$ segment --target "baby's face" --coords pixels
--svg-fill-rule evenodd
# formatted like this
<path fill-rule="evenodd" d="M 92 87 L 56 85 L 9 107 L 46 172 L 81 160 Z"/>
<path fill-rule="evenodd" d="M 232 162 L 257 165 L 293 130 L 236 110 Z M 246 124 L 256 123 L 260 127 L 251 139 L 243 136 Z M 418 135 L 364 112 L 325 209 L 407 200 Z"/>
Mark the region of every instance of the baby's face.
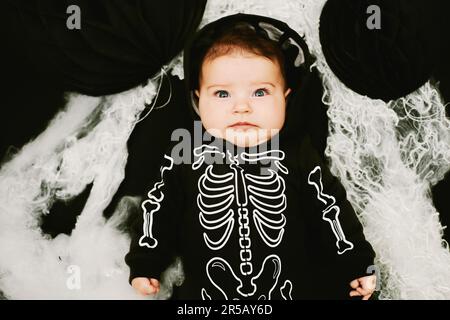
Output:
<path fill-rule="evenodd" d="M 236 53 L 206 60 L 202 66 L 200 84 L 200 89 L 195 92 L 199 99 L 199 110 L 202 123 L 206 130 L 212 135 L 227 140 L 240 147 L 251 147 L 268 140 L 277 133 L 283 126 L 285 119 L 286 98 L 290 91 L 285 89 L 284 80 L 279 65 L 267 58 L 249 53 L 242 54 Z"/>

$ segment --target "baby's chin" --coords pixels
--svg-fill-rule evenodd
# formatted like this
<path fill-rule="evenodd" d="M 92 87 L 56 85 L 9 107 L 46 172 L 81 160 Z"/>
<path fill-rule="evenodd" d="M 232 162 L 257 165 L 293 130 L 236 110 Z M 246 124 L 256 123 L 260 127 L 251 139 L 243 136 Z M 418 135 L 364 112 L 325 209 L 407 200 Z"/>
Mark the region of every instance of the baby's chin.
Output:
<path fill-rule="evenodd" d="M 269 140 L 276 134 L 279 132 L 279 129 L 267 129 L 255 127 L 256 128 L 252 128 L 244 130 L 240 129 L 228 128 L 221 130 L 210 132 L 213 136 L 218 136 L 223 139 L 239 147 L 253 147 L 261 144 Z"/>

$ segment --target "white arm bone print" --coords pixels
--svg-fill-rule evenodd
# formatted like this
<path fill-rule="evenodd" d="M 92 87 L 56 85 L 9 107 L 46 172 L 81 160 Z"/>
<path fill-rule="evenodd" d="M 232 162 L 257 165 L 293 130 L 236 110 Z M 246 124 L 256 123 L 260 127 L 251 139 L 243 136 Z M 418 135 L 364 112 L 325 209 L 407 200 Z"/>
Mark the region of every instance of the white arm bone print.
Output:
<path fill-rule="evenodd" d="M 315 187 L 317 194 L 317 199 L 325 204 L 322 219 L 326 221 L 330 224 L 332 230 L 337 240 L 336 245 L 338 249 L 338 254 L 342 254 L 349 250 L 353 249 L 353 244 L 347 240 L 341 226 L 339 219 L 340 208 L 336 204 L 335 206 L 336 201 L 334 197 L 330 195 L 323 193 L 322 174 L 321 169 L 318 165 L 309 173 L 308 180 L 308 184 L 312 185 Z"/>
<path fill-rule="evenodd" d="M 164 185 L 164 175 L 167 170 L 172 170 L 174 161 L 170 156 L 164 155 L 164 159 L 170 163 L 166 166 L 162 166 L 160 169 L 161 175 L 161 181 L 155 183 L 153 188 L 148 192 L 148 199 L 142 202 L 141 207 L 143 211 L 143 216 L 144 220 L 143 227 L 143 235 L 139 241 L 139 245 L 143 247 L 145 246 L 149 248 L 155 248 L 158 243 L 157 239 L 153 237 L 152 224 L 153 226 L 153 214 L 159 210 L 162 202 L 164 198 L 164 194 L 161 190 Z M 149 212 L 147 206 L 153 207 Z"/>
<path fill-rule="evenodd" d="M 227 244 L 237 218 L 240 250 L 239 255 L 240 261 L 239 272 L 235 272 L 232 266 L 224 259 L 220 257 L 211 258 L 206 267 L 206 271 L 211 283 L 221 292 L 223 299 L 256 296 L 261 299 L 270 299 L 272 292 L 278 283 L 281 267 L 281 259 L 276 255 L 267 256 L 258 272 L 254 272 L 253 268 L 251 244 L 251 233 L 249 211 L 249 204 L 254 205 L 253 220 L 259 235 L 266 245 L 272 248 L 278 246 L 282 239 L 286 222 L 283 212 L 286 208 L 285 184 L 283 179 L 273 170 L 269 170 L 269 175 L 260 176 L 245 173 L 238 160 L 252 162 L 268 159 L 276 162 L 276 167 L 285 173 L 289 172 L 279 161 L 284 159 L 284 153 L 279 150 L 254 154 L 242 153 L 238 156 L 233 156 L 227 151 L 230 164 L 231 172 L 219 175 L 212 172 L 213 166 L 209 165 L 199 180 L 198 185 L 199 192 L 197 202 L 200 210 L 199 217 L 201 225 L 205 228 L 204 239 L 207 246 L 212 250 L 220 250 Z M 194 169 L 198 169 L 204 160 L 202 152 L 209 153 L 218 151 L 203 145 L 196 156 L 201 157 L 195 164 Z M 292 283 L 287 279 L 280 288 L 283 297 L 291 298 Z M 208 236 L 208 231 L 224 229 L 218 240 L 214 241 Z M 205 299 L 211 298 L 204 288 L 201 295 Z M 237 214 L 231 207 L 232 203 L 237 205 Z M 220 285 L 217 279 L 222 279 Z"/>

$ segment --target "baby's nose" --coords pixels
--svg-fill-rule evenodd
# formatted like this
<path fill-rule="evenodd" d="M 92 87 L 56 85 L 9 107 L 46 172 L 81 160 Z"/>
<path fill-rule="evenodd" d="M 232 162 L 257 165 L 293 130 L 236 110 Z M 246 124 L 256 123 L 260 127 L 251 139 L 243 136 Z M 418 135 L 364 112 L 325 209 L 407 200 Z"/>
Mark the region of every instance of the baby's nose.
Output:
<path fill-rule="evenodd" d="M 251 107 L 250 103 L 247 98 L 246 100 L 244 97 L 244 99 L 240 99 L 234 103 L 233 112 L 240 113 L 244 113 L 251 112 Z"/>

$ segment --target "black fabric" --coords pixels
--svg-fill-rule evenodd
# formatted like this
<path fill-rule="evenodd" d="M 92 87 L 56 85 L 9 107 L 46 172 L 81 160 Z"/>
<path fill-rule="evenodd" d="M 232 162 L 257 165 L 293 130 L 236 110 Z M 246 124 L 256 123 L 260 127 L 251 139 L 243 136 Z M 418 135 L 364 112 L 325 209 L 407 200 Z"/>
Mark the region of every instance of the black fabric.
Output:
<path fill-rule="evenodd" d="M 256 30 L 257 34 L 268 39 L 275 40 L 283 53 L 285 60 L 284 68 L 288 87 L 294 90 L 298 89 L 301 85 L 302 80 L 309 71 L 309 68 L 313 62 L 313 57 L 310 55 L 309 50 L 303 38 L 285 23 L 269 17 L 239 13 L 232 15 L 226 16 L 211 23 L 205 26 L 193 36 L 187 44 L 184 53 L 184 71 L 187 88 L 187 97 L 188 101 L 192 102 L 192 91 L 198 88 L 198 82 L 201 64 L 208 50 L 215 41 L 227 30 L 233 25 L 240 22 L 248 24 Z M 303 63 L 296 65 L 296 60 L 299 55 L 303 55 Z M 196 117 L 195 111 L 193 114 Z"/>
<path fill-rule="evenodd" d="M 450 196 L 449 198 L 450 192 L 450 173 L 447 173 L 446 177 L 435 186 L 432 188 L 433 192 L 432 195 L 434 204 L 437 210 L 440 214 L 440 221 L 442 225 L 446 227 L 444 230 L 444 239 L 450 244 Z"/>
<path fill-rule="evenodd" d="M 283 129 L 286 135 L 293 137 L 301 137 L 305 135 L 309 135 L 313 146 L 319 153 L 323 159 L 326 146 L 326 142 L 328 135 L 328 118 L 326 112 L 328 107 L 322 102 L 323 91 L 322 81 L 316 68 L 313 68 L 305 73 L 302 79 L 302 82 L 298 90 L 293 91 L 288 98 L 287 104 L 285 126 Z"/>
<path fill-rule="evenodd" d="M 10 26 L 9 32 L 13 32 L 21 37 L 26 44 L 29 57 L 41 72 L 51 74 L 61 79 L 64 89 L 94 96 L 111 94 L 127 90 L 141 83 L 151 77 L 181 51 L 186 41 L 196 29 L 202 18 L 206 0 L 99 0 L 95 1 L 83 0 L 66 1 L 62 0 L 8 0 L 2 3 L 2 9 L 10 15 L 16 16 L 15 24 Z M 65 24 L 70 14 L 66 13 L 68 5 L 78 5 L 81 10 L 81 30 L 69 30 Z"/>
<path fill-rule="evenodd" d="M 287 279 L 293 284 L 292 299 L 349 299 L 349 281 L 367 275 L 366 270 L 373 263 L 374 253 L 369 243 L 365 241 L 361 226 L 350 204 L 346 199 L 345 191 L 336 178 L 332 176 L 325 164 L 312 146 L 308 137 L 293 139 L 285 137 L 283 132 L 273 138 L 265 150 L 271 155 L 281 155 L 280 163 L 288 170 L 278 170 L 274 160 L 270 163 L 259 160 L 253 163 L 239 157 L 245 152 L 254 156 L 261 151 L 260 146 L 251 148 L 239 148 L 218 138 L 210 137 L 212 142 L 202 144 L 217 147 L 213 157 L 205 156 L 205 162 L 198 162 L 202 157 L 193 153 L 200 145 L 193 139 L 189 145 L 188 155 L 193 161 L 181 164 L 174 147 L 178 142 L 169 147 L 158 174 L 142 195 L 142 204 L 135 206 L 141 217 L 135 223 L 131 246 L 125 260 L 130 267 L 130 281 L 135 277 L 160 278 L 161 274 L 177 256 L 181 257 L 186 279 L 177 292 L 179 299 L 202 299 L 202 288 L 213 299 L 225 299 L 223 295 L 213 282 L 225 292 L 226 298 L 257 299 L 263 294 L 268 298 L 269 289 L 273 288 L 271 299 L 283 299 L 281 293 Z M 339 255 L 335 237 L 329 223 L 323 219 L 323 213 L 328 206 L 319 201 L 315 187 L 308 183 L 309 175 L 318 165 L 321 169 L 322 179 L 323 192 L 334 197 L 339 210 L 339 220 L 346 238 L 355 246 Z M 278 220 L 283 214 L 286 222 L 282 228 L 268 227 L 263 230 L 274 240 L 281 235 L 280 241 L 274 241 L 270 247 L 257 227 L 255 210 L 258 209 L 279 210 L 278 214 L 265 212 L 268 218 Z M 232 209 L 230 236 L 220 248 L 212 249 L 205 237 L 217 242 L 225 233 L 226 225 L 211 230 L 212 225 L 202 219 L 218 219 L 228 213 Z M 240 272 L 242 243 L 242 234 L 249 234 L 252 270 L 251 275 L 244 277 Z M 251 277 L 255 277 L 256 292 L 246 296 L 237 290 L 239 281 L 230 274 L 231 270 L 245 283 Z M 145 212 L 152 213 L 151 236 L 143 236 Z M 253 193 L 256 177 L 265 177 L 259 196 Z M 229 197 L 217 194 L 231 189 L 232 201 L 219 206 L 213 205 Z M 274 169 L 279 180 L 270 180 L 270 171 L 262 171 L 263 167 Z M 274 257 L 274 261 L 270 260 L 259 277 L 264 260 L 269 256 Z M 204 213 L 204 208 L 218 211 L 213 214 Z M 279 269 L 269 271 L 276 265 L 275 260 L 279 262 Z M 280 205 L 284 194 L 287 206 Z M 249 210 L 246 217 L 241 210 Z M 224 159 L 217 155 L 222 151 Z M 193 163 L 200 163 L 195 169 Z M 275 191 L 277 185 L 282 189 Z M 250 231 L 244 231 L 246 225 Z"/>
<path fill-rule="evenodd" d="M 331 69 L 342 82 L 351 89 L 360 94 L 386 101 L 398 98 L 412 92 L 422 85 L 431 77 L 439 59 L 442 43 L 439 21 L 439 1 L 405 0 L 328 0 L 323 9 L 320 19 L 320 39 L 325 57 Z M 371 5 L 377 5 L 381 10 L 381 28 L 372 30 L 367 27 L 367 21 L 370 16 L 366 10 Z"/>

